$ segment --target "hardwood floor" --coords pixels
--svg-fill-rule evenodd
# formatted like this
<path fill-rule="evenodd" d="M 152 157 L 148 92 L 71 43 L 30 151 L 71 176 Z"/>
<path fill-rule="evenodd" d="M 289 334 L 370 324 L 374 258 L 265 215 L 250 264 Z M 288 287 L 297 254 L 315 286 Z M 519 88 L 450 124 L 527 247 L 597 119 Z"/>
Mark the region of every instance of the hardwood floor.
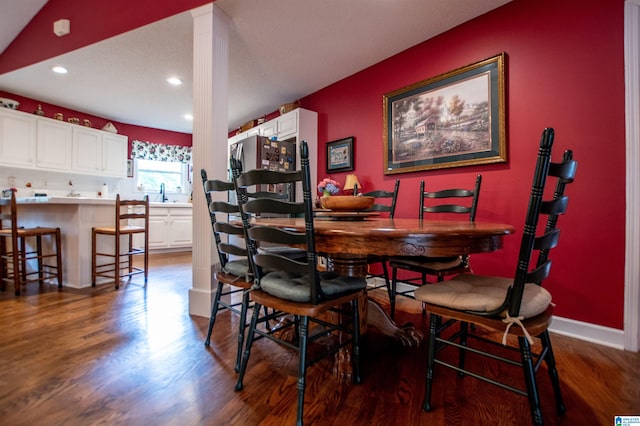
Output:
<path fill-rule="evenodd" d="M 138 277 L 115 291 L 110 284 L 91 289 L 57 291 L 55 284 L 40 289 L 33 284 L 18 298 L 10 288 L 0 294 L 0 417 L 5 425 L 88 425 L 97 424 L 158 425 L 294 425 L 296 404 L 295 355 L 267 340 L 255 342 L 243 392 L 234 392 L 235 379 L 234 366 L 237 318 L 226 312 L 219 316 L 209 349 L 202 346 L 209 319 L 188 315 L 188 290 L 191 285 L 190 253 L 152 255 L 149 280 L 146 289 Z M 338 384 L 331 375 L 332 364 L 324 361 L 310 368 L 308 373 L 305 424 L 318 425 L 529 425 L 527 399 L 470 378 L 460 379 L 452 372 L 436 367 L 433 413 L 421 411 L 424 394 L 425 347 L 406 348 L 371 329 L 364 340 L 362 385 Z M 540 371 L 541 396 L 546 425 L 613 425 L 613 415 L 640 415 L 640 354 L 616 350 L 554 334 L 553 339 L 567 413 L 557 418 L 547 374 Z M 399 297 L 398 320 L 426 327 L 418 303 Z M 485 366 L 506 375 L 494 362 Z"/>

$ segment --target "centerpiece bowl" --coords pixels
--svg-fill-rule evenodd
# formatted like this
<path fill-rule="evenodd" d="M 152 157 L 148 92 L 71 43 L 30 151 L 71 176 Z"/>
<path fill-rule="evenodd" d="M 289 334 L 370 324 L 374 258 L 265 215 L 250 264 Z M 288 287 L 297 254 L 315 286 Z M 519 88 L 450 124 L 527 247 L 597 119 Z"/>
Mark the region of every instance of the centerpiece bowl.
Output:
<path fill-rule="evenodd" d="M 366 196 L 324 196 L 320 198 L 322 208 L 339 211 L 361 211 L 370 208 L 374 202 L 374 197 Z"/>

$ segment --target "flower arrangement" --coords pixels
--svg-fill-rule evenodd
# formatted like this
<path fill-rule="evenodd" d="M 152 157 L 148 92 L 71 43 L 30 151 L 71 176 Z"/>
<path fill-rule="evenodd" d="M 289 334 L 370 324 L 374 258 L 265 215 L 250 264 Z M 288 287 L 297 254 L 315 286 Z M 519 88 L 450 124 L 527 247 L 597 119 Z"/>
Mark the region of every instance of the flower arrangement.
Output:
<path fill-rule="evenodd" d="M 318 192 L 324 196 L 334 195 L 338 194 L 340 190 L 338 182 L 329 178 L 324 178 L 318 185 Z"/>

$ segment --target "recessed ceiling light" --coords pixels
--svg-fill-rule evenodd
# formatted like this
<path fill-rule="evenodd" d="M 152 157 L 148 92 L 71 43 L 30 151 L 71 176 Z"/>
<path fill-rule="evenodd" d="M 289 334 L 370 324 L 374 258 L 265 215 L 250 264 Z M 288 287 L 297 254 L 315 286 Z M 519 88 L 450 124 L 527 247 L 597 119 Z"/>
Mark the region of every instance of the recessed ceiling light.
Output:
<path fill-rule="evenodd" d="M 51 69 L 56 73 L 61 74 L 66 74 L 68 71 L 65 67 L 61 66 L 55 66 Z"/>
<path fill-rule="evenodd" d="M 168 79 L 167 77 L 167 82 L 168 82 L 173 85 L 177 86 L 182 84 L 182 80 L 176 77 L 169 77 Z"/>
<path fill-rule="evenodd" d="M 184 118 L 187 120 L 191 121 L 193 120 L 193 116 L 190 114 L 186 114 L 185 113 Z"/>

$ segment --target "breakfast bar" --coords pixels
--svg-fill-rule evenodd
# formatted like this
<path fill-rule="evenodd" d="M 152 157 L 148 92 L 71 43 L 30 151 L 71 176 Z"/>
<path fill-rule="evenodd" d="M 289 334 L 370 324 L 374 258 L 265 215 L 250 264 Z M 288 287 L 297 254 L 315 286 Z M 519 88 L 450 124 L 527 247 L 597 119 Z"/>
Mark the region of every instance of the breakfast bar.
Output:
<path fill-rule="evenodd" d="M 91 227 L 113 225 L 114 219 L 115 200 L 108 198 L 82 197 L 26 197 L 17 199 L 19 216 L 21 225 L 32 226 L 60 227 L 62 235 L 63 270 L 64 286 L 74 288 L 91 287 Z"/>

